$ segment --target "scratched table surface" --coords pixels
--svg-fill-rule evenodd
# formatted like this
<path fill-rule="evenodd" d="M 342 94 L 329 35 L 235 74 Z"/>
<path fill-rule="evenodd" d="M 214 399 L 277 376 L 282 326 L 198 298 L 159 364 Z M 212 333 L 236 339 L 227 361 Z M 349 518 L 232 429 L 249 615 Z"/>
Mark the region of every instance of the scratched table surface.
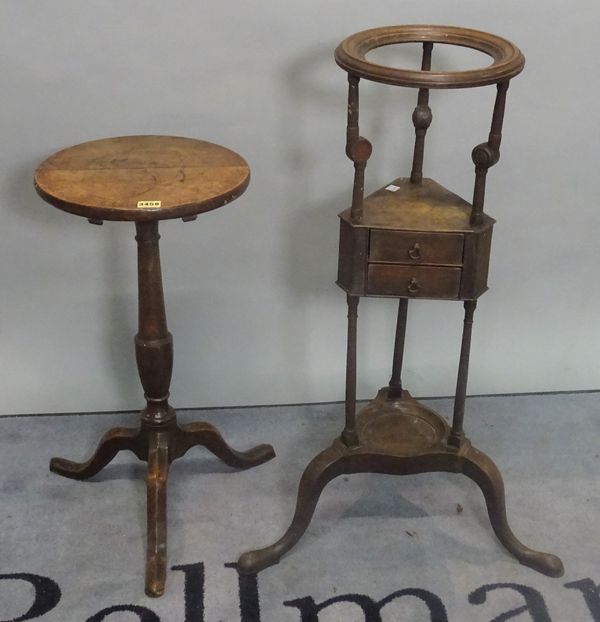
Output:
<path fill-rule="evenodd" d="M 35 188 L 44 200 L 63 210 L 88 218 L 100 220 L 144 220 L 186 218 L 217 208 L 233 200 L 243 193 L 249 182 L 250 173 L 248 165 L 242 157 L 229 149 L 206 141 L 182 137 L 145 135 L 110 138 L 87 142 L 59 151 L 44 161 L 35 172 Z"/>

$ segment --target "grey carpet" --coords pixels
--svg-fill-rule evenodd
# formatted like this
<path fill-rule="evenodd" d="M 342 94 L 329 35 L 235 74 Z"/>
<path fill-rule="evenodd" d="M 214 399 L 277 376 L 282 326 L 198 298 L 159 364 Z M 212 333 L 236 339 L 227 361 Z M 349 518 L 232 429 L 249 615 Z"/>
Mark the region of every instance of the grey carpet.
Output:
<path fill-rule="evenodd" d="M 154 601 L 143 593 L 145 510 L 144 466 L 131 453 L 122 454 L 94 480 L 78 483 L 48 473 L 48 459 L 55 455 L 78 459 L 86 458 L 108 426 L 135 424 L 136 415 L 41 416 L 0 419 L 0 622 L 35 619 L 45 622 L 157 622 L 325 622 L 484 621 L 521 620 L 575 622 L 600 621 L 600 481 L 600 393 L 585 394 L 473 398 L 468 400 L 466 426 L 471 441 L 494 459 L 504 474 L 512 528 L 527 545 L 561 555 L 567 572 L 560 580 L 544 577 L 514 561 L 497 542 L 489 525 L 481 492 L 463 476 L 434 474 L 406 477 L 362 475 L 340 478 L 326 488 L 307 534 L 279 565 L 241 583 L 242 611 L 240 607 L 240 585 L 235 569 L 226 566 L 245 550 L 273 542 L 287 526 L 293 512 L 298 479 L 309 460 L 341 431 L 342 405 L 220 410 L 180 413 L 181 421 L 203 419 L 216 423 L 231 445 L 241 449 L 263 442 L 273 443 L 279 456 L 273 461 L 248 472 L 234 472 L 200 448 L 173 465 L 169 482 L 169 565 L 185 568 L 169 571 L 166 596 Z M 448 417 L 451 411 L 451 400 L 428 400 L 429 405 Z"/>

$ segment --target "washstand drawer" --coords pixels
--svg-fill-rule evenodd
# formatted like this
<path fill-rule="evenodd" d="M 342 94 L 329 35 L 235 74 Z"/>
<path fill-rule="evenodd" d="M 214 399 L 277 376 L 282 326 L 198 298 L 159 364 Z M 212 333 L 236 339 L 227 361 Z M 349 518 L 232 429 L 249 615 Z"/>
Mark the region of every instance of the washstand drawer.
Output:
<path fill-rule="evenodd" d="M 368 264 L 367 293 L 371 295 L 428 298 L 457 299 L 459 294 L 462 270 L 460 268 L 424 266 L 406 266 L 395 264 Z"/>
<path fill-rule="evenodd" d="M 442 233 L 424 233 L 400 231 L 372 230 L 370 236 L 369 261 L 409 264 L 419 264 L 461 266 L 463 262 L 464 235 L 460 234 Z"/>

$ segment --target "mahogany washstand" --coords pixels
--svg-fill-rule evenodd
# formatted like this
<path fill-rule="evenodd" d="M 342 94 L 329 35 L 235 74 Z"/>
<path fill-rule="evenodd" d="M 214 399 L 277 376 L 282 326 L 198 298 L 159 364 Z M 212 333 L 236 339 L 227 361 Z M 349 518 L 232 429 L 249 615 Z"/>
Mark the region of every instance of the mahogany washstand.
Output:
<path fill-rule="evenodd" d="M 463 432 L 463 424 L 473 315 L 478 297 L 486 291 L 493 220 L 483 212 L 487 170 L 499 161 L 502 123 L 509 80 L 521 72 L 525 58 L 511 42 L 487 33 L 467 29 L 442 26 L 403 26 L 378 28 L 354 34 L 341 43 L 334 54 L 337 64 L 348 73 L 349 85 L 346 155 L 354 162 L 355 174 L 351 208 L 341 213 L 338 285 L 347 293 L 348 329 L 345 413 L 347 422 L 340 438 L 311 461 L 301 478 L 294 517 L 285 535 L 273 545 L 241 555 L 238 566 L 241 573 L 255 573 L 275 563 L 298 542 L 308 526 L 323 488 L 334 478 L 343 474 L 360 473 L 412 474 L 428 472 L 461 472 L 476 482 L 484 494 L 492 527 L 501 543 L 522 563 L 550 576 L 562 576 L 564 567 L 558 557 L 527 548 L 514 536 L 507 521 L 503 481 L 492 459 L 473 447 Z M 408 299 L 464 300 L 465 316 L 452 426 L 430 408 L 414 400 L 401 383 Z M 425 137 L 432 120 L 429 98 L 429 89 L 476 87 L 497 84 L 497 93 L 489 139 L 473 149 L 476 178 L 472 204 L 462 199 L 422 174 Z M 418 89 L 418 101 L 412 117 L 416 133 L 411 176 L 394 181 L 364 199 L 364 172 L 373 146 L 359 134 L 359 79 Z M 356 417 L 356 358 L 357 308 L 360 296 L 399 298 L 399 304 L 391 381 Z M 434 42 L 474 48 L 492 57 L 492 64 L 482 69 L 439 73 L 430 70 Z M 424 45 L 421 70 L 396 69 L 367 61 L 366 53 L 381 46 L 418 41 Z"/>
<path fill-rule="evenodd" d="M 41 197 L 58 208 L 88 218 L 93 224 L 102 224 L 102 220 L 135 221 L 138 256 L 139 331 L 135 338 L 136 360 L 147 403 L 141 414 L 140 428 L 113 428 L 105 434 L 92 457 L 87 462 L 77 463 L 61 458 L 52 458 L 49 470 L 66 477 L 81 480 L 94 476 L 122 450 L 129 450 L 148 463 L 147 480 L 147 529 L 146 594 L 159 597 L 164 591 L 166 576 L 166 490 L 169 464 L 195 446 L 202 445 L 231 467 L 246 469 L 266 462 L 275 456 L 271 445 L 261 445 L 244 452 L 235 451 L 227 445 L 217 430 L 210 423 L 200 422 L 178 425 L 174 409 L 168 403 L 173 357 L 172 337 L 167 328 L 163 294 L 159 249 L 158 220 L 178 218 L 194 220 L 198 214 L 220 207 L 240 196 L 248 185 L 250 173 L 247 163 L 241 156 L 221 146 L 194 139 L 164 136 L 129 136 L 88 142 L 56 153 L 41 164 L 35 174 L 35 186 Z"/>

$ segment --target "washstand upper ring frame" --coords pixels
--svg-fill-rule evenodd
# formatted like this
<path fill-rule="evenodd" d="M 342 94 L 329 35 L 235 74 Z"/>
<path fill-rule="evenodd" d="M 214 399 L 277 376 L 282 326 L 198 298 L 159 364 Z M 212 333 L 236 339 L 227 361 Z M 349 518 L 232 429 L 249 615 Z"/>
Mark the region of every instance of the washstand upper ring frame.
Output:
<path fill-rule="evenodd" d="M 354 34 L 343 40 L 335 51 L 335 59 L 338 65 L 349 73 L 368 80 L 405 87 L 443 89 L 479 87 L 510 80 L 521 72 L 526 61 L 518 47 L 506 39 L 486 32 L 458 27 L 438 25 L 399 25 L 370 29 Z M 470 48 L 484 53 L 492 57 L 493 61 L 491 65 L 481 68 L 461 71 L 439 72 L 405 69 L 386 66 L 371 62 L 366 59 L 366 53 L 383 46 L 405 43 L 427 43 L 427 42 L 453 45 Z"/>

